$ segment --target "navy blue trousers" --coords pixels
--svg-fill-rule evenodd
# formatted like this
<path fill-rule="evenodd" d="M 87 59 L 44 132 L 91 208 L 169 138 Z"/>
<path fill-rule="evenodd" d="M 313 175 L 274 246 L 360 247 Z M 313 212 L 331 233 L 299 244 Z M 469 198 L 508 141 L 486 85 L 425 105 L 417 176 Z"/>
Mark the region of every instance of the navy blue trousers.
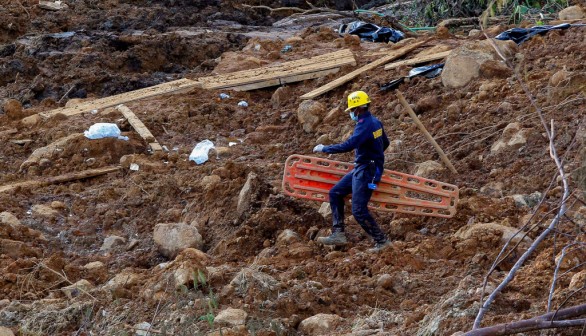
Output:
<path fill-rule="evenodd" d="M 344 199 L 348 194 L 352 193 L 352 214 L 361 227 L 378 243 L 384 242 L 387 238 L 369 212 L 367 207 L 373 191 L 367 187 L 370 182 L 378 182 L 381 176 L 377 176 L 378 179 L 373 179 L 376 172 L 374 165 L 363 164 L 359 164 L 350 172 L 343 177 L 329 192 L 329 197 L 333 220 L 333 232 L 344 232 Z"/>

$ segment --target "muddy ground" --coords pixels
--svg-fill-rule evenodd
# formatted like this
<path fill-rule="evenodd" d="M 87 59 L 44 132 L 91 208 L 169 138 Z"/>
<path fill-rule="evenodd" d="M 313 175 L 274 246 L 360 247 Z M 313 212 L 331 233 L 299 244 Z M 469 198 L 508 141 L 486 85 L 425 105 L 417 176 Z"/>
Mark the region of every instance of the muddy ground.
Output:
<path fill-rule="evenodd" d="M 351 217 L 347 221 L 350 247 L 339 250 L 318 245 L 314 238 L 328 233 L 330 218 L 319 213 L 320 204 L 287 197 L 281 193 L 282 166 L 289 154 L 309 154 L 317 141 L 341 142 L 354 126 L 344 112 L 346 95 L 359 88 L 370 93 L 374 111 L 394 144 L 386 153 L 386 168 L 412 174 L 426 161 L 442 161 L 401 107 L 395 93 L 378 91 L 379 85 L 407 74 L 409 68 L 371 71 L 317 99 L 327 111 L 340 110 L 308 133 L 296 118 L 301 95 L 336 78 L 339 74 L 289 85 L 244 92 L 194 90 L 127 103 L 168 151 L 153 153 L 114 108 L 67 118 L 55 117 L 30 126 L 19 122 L 22 117 L 65 105 L 69 100 L 104 97 L 185 77 L 191 78 L 312 56 L 344 48 L 353 50 L 360 66 L 377 58 L 364 56 L 383 45 L 339 37 L 332 29 L 318 26 L 280 31 L 287 36 L 295 36 L 292 52 L 283 53 L 284 39 L 250 38 L 271 31 L 272 18 L 221 1 L 71 1 L 68 11 L 48 12 L 33 6 L 33 0 L 3 1 L 0 12 L 0 100 L 15 99 L 24 107 L 5 104 L 0 119 L 0 185 L 121 164 L 123 170 L 94 178 L 0 193 L 0 326 L 8 327 L 17 335 L 131 335 L 138 323 L 149 322 L 158 334 L 190 335 L 203 334 L 224 335 L 303 335 L 302 320 L 317 314 L 336 314 L 342 319 L 325 334 L 380 335 L 448 335 L 470 329 L 478 308 L 483 280 L 503 244 L 502 232 L 492 228 L 462 239 L 462 231 L 477 223 L 494 223 L 514 229 L 522 227 L 533 212 L 547 226 L 563 194 L 542 125 L 511 71 L 476 79 L 461 89 L 445 88 L 440 78 L 415 77 L 399 87 L 459 173 L 435 169 L 428 177 L 460 186 L 458 212 L 452 219 L 433 218 L 378 212 L 374 216 L 393 241 L 392 248 L 378 255 L 365 252 L 373 244 Z M 568 216 L 557 226 L 557 234 L 545 240 L 487 314 L 483 326 L 528 318 L 545 312 L 556 257 L 567 242 L 586 242 L 583 159 L 586 68 L 586 37 L 583 26 L 536 37 L 518 47 L 515 65 L 546 117 L 555 124 L 555 143 L 573 190 Z M 189 249 L 175 257 L 162 254 L 152 236 L 157 223 L 185 223 L 197 228 L 203 239 L 200 251 Z M 570 295 L 570 280 L 583 271 L 586 253 L 579 247 L 570 253 L 552 300 L 556 307 Z M 496 152 L 490 150 L 508 125 L 517 121 L 525 132 L 525 145 Z M 81 134 L 96 122 L 116 122 L 129 140 L 86 138 Z M 432 39 L 415 53 L 439 44 L 455 47 L 474 40 L 464 30 L 418 37 Z M 187 159 L 194 145 L 207 138 L 223 149 L 211 152 L 209 161 L 199 166 Z M 247 311 L 246 324 L 234 327 L 209 322 L 227 307 Z M 517 250 L 490 276 L 489 291 L 502 280 L 521 250 Z M 177 271 L 185 267 L 203 272 L 203 279 L 177 284 Z M 586 302 L 583 290 L 563 303 L 567 306 Z M 80 291 L 63 288 L 84 279 L 91 284 Z M 106 237 L 123 237 L 117 244 L 103 248 Z M 243 208 L 241 192 L 246 181 L 251 186 Z M 549 334 L 578 335 L 580 330 L 570 329 Z M 330 157 L 351 162 L 351 153 Z M 541 230 L 538 226 L 527 235 L 533 240 Z M 139 164 L 139 171 L 127 169 L 130 162 Z M 219 93 L 230 93 L 230 99 L 219 99 Z M 249 107 L 237 106 L 240 100 L 248 101 Z"/>

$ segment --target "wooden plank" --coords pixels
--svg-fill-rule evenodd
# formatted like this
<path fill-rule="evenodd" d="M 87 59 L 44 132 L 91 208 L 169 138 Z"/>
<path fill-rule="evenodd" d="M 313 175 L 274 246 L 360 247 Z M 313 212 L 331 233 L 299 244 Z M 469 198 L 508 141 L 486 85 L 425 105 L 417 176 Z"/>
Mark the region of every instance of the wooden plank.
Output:
<path fill-rule="evenodd" d="M 96 109 L 101 109 L 114 106 L 125 103 L 138 100 L 165 94 L 174 93 L 172 94 L 183 92 L 197 87 L 201 87 L 201 83 L 187 79 L 182 79 L 165 83 L 154 86 L 128 92 L 112 96 L 84 102 L 68 107 L 60 108 L 45 112 L 39 114 L 45 119 L 58 114 L 62 114 L 66 116 L 70 116 L 90 111 Z"/>
<path fill-rule="evenodd" d="M 325 70 L 312 72 L 311 73 L 289 76 L 281 78 L 266 80 L 254 83 L 230 87 L 228 89 L 239 91 L 245 91 L 267 87 L 279 85 L 284 85 L 284 84 L 322 77 L 326 75 L 338 72 L 341 68 L 334 68 Z"/>
<path fill-rule="evenodd" d="M 308 58 L 285 62 L 262 67 L 213 76 L 198 78 L 198 81 L 203 81 L 207 83 L 225 81 L 233 79 L 254 76 L 258 75 L 261 72 L 273 72 L 293 70 L 305 66 L 319 64 L 333 64 L 334 66 L 342 59 L 354 59 L 354 54 L 348 49 L 344 49 L 342 50 Z"/>
<path fill-rule="evenodd" d="M 157 141 L 154 136 L 150 131 L 138 117 L 126 106 L 121 104 L 116 107 L 117 110 L 121 112 L 130 124 L 139 135 L 146 141 L 150 143 Z"/>
<path fill-rule="evenodd" d="M 313 62 L 312 59 L 304 59 L 280 64 L 276 66 L 263 67 L 258 69 L 248 70 L 217 76 L 198 78 L 198 81 L 203 82 L 203 89 L 219 89 L 240 86 L 265 81 L 275 80 L 279 78 L 292 77 L 312 73 L 318 71 L 336 68 L 346 65 L 355 65 L 356 61 L 352 53 L 345 52 L 346 56 L 339 57 L 340 53 L 330 53 L 325 62 Z"/>
<path fill-rule="evenodd" d="M 446 51 L 430 55 L 428 55 L 402 61 L 396 62 L 386 65 L 384 69 L 387 70 L 393 69 L 404 65 L 413 65 L 417 64 L 436 60 L 445 58 L 446 57 L 451 53 L 451 50 L 447 50 L 449 51 Z"/>
<path fill-rule="evenodd" d="M 161 145 L 157 142 L 151 142 L 153 143 L 149 143 L 150 148 L 153 152 L 162 151 L 163 151 L 163 149 Z"/>
<path fill-rule="evenodd" d="M 406 54 L 419 47 L 429 41 L 425 40 L 402 48 L 380 59 L 370 63 L 343 76 L 331 82 L 312 91 L 301 96 L 301 99 L 312 99 L 325 93 L 344 84 L 358 76 L 363 73 L 379 66 L 389 62 Z"/>
<path fill-rule="evenodd" d="M 119 166 L 106 167 L 65 174 L 53 177 L 44 178 L 44 179 L 26 181 L 22 182 L 18 182 L 3 186 L 0 186 L 0 193 L 5 192 L 11 191 L 18 188 L 23 188 L 38 187 L 52 184 L 73 181 L 102 175 L 119 170 L 123 167 Z"/>

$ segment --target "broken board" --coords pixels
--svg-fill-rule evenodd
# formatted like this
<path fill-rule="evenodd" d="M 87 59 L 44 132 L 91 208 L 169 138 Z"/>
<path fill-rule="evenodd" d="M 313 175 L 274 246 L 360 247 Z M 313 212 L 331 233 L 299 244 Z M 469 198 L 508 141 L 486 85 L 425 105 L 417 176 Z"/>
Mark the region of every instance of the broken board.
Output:
<path fill-rule="evenodd" d="M 187 91 L 194 88 L 201 87 L 201 83 L 187 79 L 182 79 L 174 81 L 161 84 L 108 97 L 82 102 L 73 106 L 69 107 L 60 108 L 40 113 L 41 117 L 48 118 L 60 114 L 66 116 L 70 116 L 94 110 L 106 108 L 133 101 L 170 93 L 178 93 Z"/>
<path fill-rule="evenodd" d="M 405 65 L 413 65 L 426 62 L 442 59 L 448 56 L 451 52 L 451 50 L 446 51 L 434 54 L 417 57 L 410 59 L 405 60 L 396 62 L 386 65 L 384 69 L 387 70 L 393 69 Z"/>
<path fill-rule="evenodd" d="M 353 79 L 359 75 L 367 71 L 391 61 L 402 56 L 419 47 L 425 43 L 427 43 L 427 39 L 426 41 L 419 42 L 399 49 L 380 59 L 372 62 L 341 77 L 333 81 L 310 92 L 305 94 L 300 97 L 302 99 L 312 99 L 338 87 Z"/>
<path fill-rule="evenodd" d="M 112 172 L 120 170 L 122 168 L 119 166 L 115 166 L 113 167 L 106 167 L 94 169 L 86 170 L 80 172 L 76 172 L 57 176 L 53 177 L 49 177 L 37 180 L 33 180 L 21 182 L 17 182 L 4 186 L 0 186 L 0 193 L 4 192 L 8 192 L 16 189 L 23 188 L 38 187 L 58 183 L 73 181 L 82 179 L 106 174 Z"/>
<path fill-rule="evenodd" d="M 143 139 L 147 142 L 151 143 L 156 141 L 155 137 L 139 118 L 127 107 L 121 104 L 116 107 L 117 110 L 122 113 L 127 120 L 133 128 L 141 137 Z"/>
<path fill-rule="evenodd" d="M 347 49 L 342 50 L 306 59 L 302 59 L 249 70 L 245 70 L 221 75 L 197 78 L 197 81 L 202 83 L 202 88 L 207 89 L 227 89 L 244 91 L 294 82 L 321 77 L 339 71 L 340 67 L 347 65 L 356 65 L 356 61 L 352 52 Z"/>
<path fill-rule="evenodd" d="M 373 193 L 368 207 L 375 210 L 395 212 L 426 216 L 450 218 L 454 216 L 459 198 L 459 190 L 457 186 L 433 180 L 389 170 L 384 170 L 381 180 Z M 284 194 L 299 198 L 325 202 L 329 202 L 329 191 L 340 179 L 354 168 L 353 164 L 308 156 L 292 155 L 286 160 L 282 186 Z"/>

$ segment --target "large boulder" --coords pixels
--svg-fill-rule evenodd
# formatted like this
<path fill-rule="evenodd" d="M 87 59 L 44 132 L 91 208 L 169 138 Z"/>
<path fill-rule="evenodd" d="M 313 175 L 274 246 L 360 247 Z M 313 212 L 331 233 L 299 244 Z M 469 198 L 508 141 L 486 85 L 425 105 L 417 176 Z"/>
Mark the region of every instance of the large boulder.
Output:
<path fill-rule="evenodd" d="M 497 240 L 500 246 L 504 245 L 507 241 L 511 240 L 512 247 L 518 243 L 520 249 L 527 249 L 531 244 L 533 242 L 531 238 L 524 236 L 524 231 L 517 234 L 518 229 L 496 223 L 476 223 L 478 224 L 467 225 L 459 229 L 453 236 L 459 240 L 458 247 L 465 245 L 478 247 L 482 242 L 487 241 Z"/>
<path fill-rule="evenodd" d="M 315 129 L 319 124 L 322 120 L 325 114 L 326 110 L 325 106 L 321 103 L 316 101 L 310 100 L 304 100 L 299 106 L 297 112 L 297 117 L 299 121 L 302 125 L 305 132 L 309 133 L 315 131 Z"/>
<path fill-rule="evenodd" d="M 184 249 L 191 248 L 201 249 L 203 246 L 203 240 L 196 227 L 182 223 L 161 223 L 156 225 L 154 229 L 153 238 L 159 249 L 160 253 L 169 258 L 173 258 Z"/>
<path fill-rule="evenodd" d="M 453 88 L 457 88 L 465 86 L 472 80 L 479 77 L 487 78 L 498 77 L 507 77 L 511 74 L 511 70 L 506 66 L 491 45 L 487 40 L 483 40 L 466 44 L 453 51 L 447 58 L 444 68 L 441 74 L 442 82 L 445 87 Z M 492 39 L 506 59 L 514 56 L 517 50 L 517 45 L 512 41 L 503 41 Z"/>
<path fill-rule="evenodd" d="M 0 213 L 0 224 L 11 226 L 14 230 L 15 229 L 22 225 L 18 218 L 11 213 L 9 212 L 4 212 Z"/>
<path fill-rule="evenodd" d="M 586 18 L 586 10 L 579 5 L 574 5 L 576 6 L 571 6 L 564 9 L 559 12 L 558 15 L 560 20 L 576 20 Z"/>
<path fill-rule="evenodd" d="M 331 335 L 336 334 L 335 330 L 338 325 L 340 325 L 343 320 L 340 316 L 333 314 L 318 314 L 305 319 L 301 322 L 299 326 L 299 330 L 305 335 L 311 336 L 326 335 Z"/>

